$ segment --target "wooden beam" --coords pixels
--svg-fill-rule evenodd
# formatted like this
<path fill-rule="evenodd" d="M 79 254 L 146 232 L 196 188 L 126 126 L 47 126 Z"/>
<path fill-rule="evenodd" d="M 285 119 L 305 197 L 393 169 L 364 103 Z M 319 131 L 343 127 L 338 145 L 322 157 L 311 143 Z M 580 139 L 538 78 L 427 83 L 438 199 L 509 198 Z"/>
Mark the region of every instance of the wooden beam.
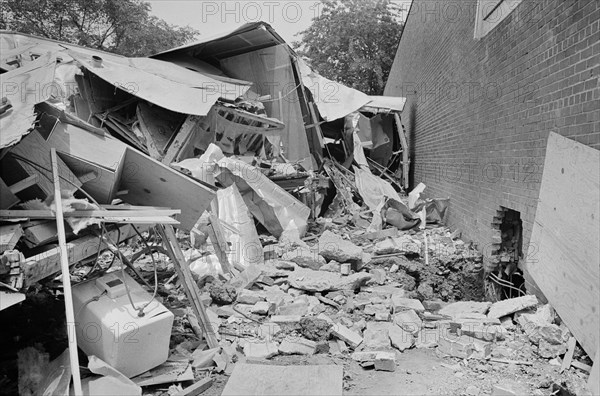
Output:
<path fill-rule="evenodd" d="M 197 124 L 201 119 L 199 116 L 189 115 L 187 119 L 184 122 L 174 139 L 168 147 L 164 156 L 162 160 L 162 163 L 169 165 L 177 160 L 179 154 L 189 141 L 192 134 Z"/>
<path fill-rule="evenodd" d="M 576 345 L 576 341 L 575 337 L 570 337 L 568 341 L 568 348 L 566 353 L 563 358 L 560 371 L 561 373 L 570 367 Z"/>
<path fill-rule="evenodd" d="M 193 279 L 191 272 L 179 245 L 174 230 L 170 225 L 156 227 L 163 240 L 166 248 L 174 265 L 187 297 L 198 320 L 202 329 L 208 345 L 211 348 L 217 348 L 219 344 L 203 303 L 200 297 L 200 292 L 196 283 Z"/>
<path fill-rule="evenodd" d="M 23 234 L 22 228 L 20 224 L 12 224 L 10 225 L 0 226 L 0 253 L 1 253 L 7 250 L 12 250 L 15 246 Z"/>
<path fill-rule="evenodd" d="M 58 157 L 55 148 L 51 148 L 51 163 L 53 178 L 55 200 L 57 209 L 56 212 L 56 222 L 58 231 L 63 290 L 66 315 L 67 333 L 69 344 L 70 368 L 73 380 L 74 392 L 76 396 L 83 396 L 81 381 L 76 335 L 75 320 L 68 259 L 66 245 L 66 235 L 64 225 L 62 201 L 58 162 Z"/>
<path fill-rule="evenodd" d="M 46 251 L 27 258 L 23 266 L 24 282 L 25 287 L 57 273 L 60 269 L 60 249 L 57 247 L 52 247 Z M 79 262 L 98 253 L 98 248 L 102 249 L 106 249 L 106 243 L 99 244 L 99 237 L 95 235 L 88 235 L 67 243 L 67 253 L 69 264 L 72 265 Z M 120 231 L 119 243 L 136 235 L 131 225 L 127 224 L 118 227 Z M 116 228 L 107 232 L 110 236 L 111 240 L 116 241 L 119 233 Z"/>
<path fill-rule="evenodd" d="M 16 194 L 38 183 L 40 177 L 38 174 L 34 174 L 18 182 L 13 184 L 9 187 L 10 191 L 14 194 Z"/>
<path fill-rule="evenodd" d="M 78 218 L 96 217 L 101 218 L 111 218 L 122 217 L 127 218 L 172 216 L 182 213 L 177 209 L 157 209 L 155 210 L 77 210 L 63 213 L 65 218 L 69 218 L 73 217 Z M 0 210 L 0 218 L 20 218 L 43 219 L 54 219 L 56 216 L 56 212 L 52 210 Z"/>
<path fill-rule="evenodd" d="M 7 209 L 11 207 L 20 202 L 19 198 L 9 189 L 11 188 L 7 186 L 1 178 L 0 180 L 0 209 Z"/>
<path fill-rule="evenodd" d="M 211 213 L 209 223 L 206 228 L 208 232 L 209 237 L 211 241 L 224 273 L 227 274 L 232 274 L 231 267 L 227 256 L 228 246 L 224 236 L 221 224 L 217 216 L 213 213 Z"/>

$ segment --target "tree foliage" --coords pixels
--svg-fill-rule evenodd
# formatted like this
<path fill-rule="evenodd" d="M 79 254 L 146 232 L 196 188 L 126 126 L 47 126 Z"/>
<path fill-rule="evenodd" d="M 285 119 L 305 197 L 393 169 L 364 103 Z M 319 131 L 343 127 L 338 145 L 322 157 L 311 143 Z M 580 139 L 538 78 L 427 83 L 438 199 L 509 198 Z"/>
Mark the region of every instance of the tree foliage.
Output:
<path fill-rule="evenodd" d="M 147 56 L 182 44 L 194 38 L 198 32 L 190 27 L 181 27 L 169 24 L 160 18 L 150 15 L 150 4 L 141 0 L 2 0 L 2 12 L 0 18 L 0 28 L 31 34 L 130 56 Z"/>
<path fill-rule="evenodd" d="M 301 33 L 301 41 L 294 44 L 299 54 L 306 57 L 313 68 L 325 77 L 373 95 L 382 94 L 388 76 L 396 53 L 404 23 L 399 20 L 399 8 L 388 0 L 321 0 L 321 8 L 318 16 L 314 18 L 310 27 Z"/>

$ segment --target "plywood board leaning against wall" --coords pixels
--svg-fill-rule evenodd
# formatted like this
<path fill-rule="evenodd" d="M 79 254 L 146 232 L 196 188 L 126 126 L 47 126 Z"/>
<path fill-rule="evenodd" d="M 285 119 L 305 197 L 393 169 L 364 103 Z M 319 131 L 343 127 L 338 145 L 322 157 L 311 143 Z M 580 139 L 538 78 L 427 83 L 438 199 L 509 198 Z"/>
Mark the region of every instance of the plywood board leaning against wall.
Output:
<path fill-rule="evenodd" d="M 599 247 L 600 233 L 598 222 L 600 215 L 599 205 L 600 199 L 600 151 L 550 132 L 547 148 L 538 204 L 527 257 L 527 267 L 532 277 L 546 297 L 589 356 L 594 357 L 598 344 L 599 333 L 600 285 Z"/>

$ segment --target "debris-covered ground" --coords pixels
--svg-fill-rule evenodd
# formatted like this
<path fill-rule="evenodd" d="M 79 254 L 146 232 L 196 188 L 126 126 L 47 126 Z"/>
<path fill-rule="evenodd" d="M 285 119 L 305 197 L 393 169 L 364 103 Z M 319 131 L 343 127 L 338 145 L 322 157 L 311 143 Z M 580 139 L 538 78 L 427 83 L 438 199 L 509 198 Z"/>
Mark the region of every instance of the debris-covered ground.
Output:
<path fill-rule="evenodd" d="M 293 365 L 334 365 L 343 367 L 343 389 L 345 394 L 455 394 L 476 395 L 499 394 L 501 388 L 512 394 L 556 394 L 559 385 L 576 394 L 581 394 L 587 377 L 586 366 L 592 363 L 578 346 L 573 349 L 572 366 L 560 373 L 571 336 L 548 305 L 540 304 L 533 295 L 492 303 L 483 301 L 481 256 L 442 227 L 427 227 L 429 264 L 425 265 L 423 232 L 401 232 L 387 228 L 387 237 L 364 236 L 364 232 L 342 222 L 327 222 L 312 229 L 321 233 L 306 244 L 276 244 L 272 250 L 281 257 L 268 260 L 256 271 L 247 270 L 230 280 L 208 274 L 194 275 L 221 347 L 211 349 L 198 336 L 190 320 L 190 309 L 168 257 L 155 253 L 159 286 L 158 297 L 175 315 L 170 345 L 169 372 L 158 385 L 144 386 L 144 395 L 167 395 L 181 391 L 193 378 L 197 381 L 210 375 L 214 380 L 204 394 L 220 394 L 236 366 L 242 364 Z M 60 355 L 67 342 L 63 332 L 60 289 L 51 283 L 26 301 L 22 310 L 6 310 L 12 315 L 8 326 L 3 327 L 3 339 L 22 354 L 22 345 L 35 345 L 35 351 L 47 353 L 46 362 Z M 148 255 L 138 259 L 136 266 L 148 281 L 153 282 L 153 263 Z M 5 395 L 14 393 L 15 370 L 2 372 Z M 185 253 L 190 251 L 187 235 L 178 234 Z M 353 268 L 348 275 L 342 275 L 341 266 L 350 262 Z M 110 262 L 112 254 L 104 253 L 99 259 Z M 74 274 L 85 273 L 90 266 L 81 266 Z M 135 246 L 122 250 L 132 254 Z M 9 347 L 4 358 L 12 353 Z"/>

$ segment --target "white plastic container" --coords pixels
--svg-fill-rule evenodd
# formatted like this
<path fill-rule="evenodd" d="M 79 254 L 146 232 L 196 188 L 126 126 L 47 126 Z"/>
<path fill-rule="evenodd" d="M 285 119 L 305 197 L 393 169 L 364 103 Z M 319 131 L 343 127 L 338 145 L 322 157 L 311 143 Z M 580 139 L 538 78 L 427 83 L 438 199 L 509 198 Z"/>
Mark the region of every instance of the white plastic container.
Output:
<path fill-rule="evenodd" d="M 165 362 L 168 358 L 170 337 L 174 318 L 173 314 L 155 299 L 144 310 L 144 316 L 140 317 L 129 301 L 124 282 L 127 282 L 133 303 L 139 308 L 147 303 L 153 297 L 126 273 L 124 279 L 120 270 L 106 275 L 100 278 L 79 284 L 73 287 L 73 296 L 78 346 L 88 355 L 95 355 L 128 377 L 136 376 Z"/>

